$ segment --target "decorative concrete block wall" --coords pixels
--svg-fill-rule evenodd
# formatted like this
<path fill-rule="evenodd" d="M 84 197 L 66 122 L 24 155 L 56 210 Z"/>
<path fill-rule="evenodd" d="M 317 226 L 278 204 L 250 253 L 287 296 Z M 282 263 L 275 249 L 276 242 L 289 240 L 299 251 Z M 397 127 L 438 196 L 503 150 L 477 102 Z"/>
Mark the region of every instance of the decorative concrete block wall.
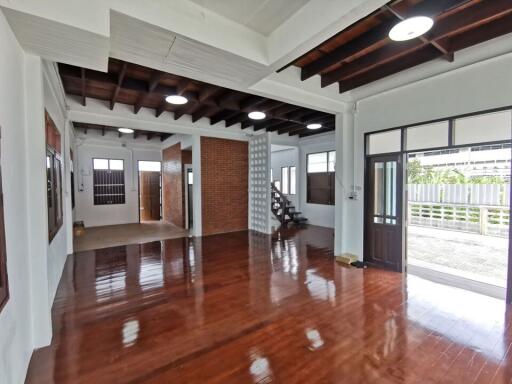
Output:
<path fill-rule="evenodd" d="M 253 230 L 265 233 L 270 233 L 270 156 L 271 152 L 270 147 L 271 146 L 269 134 L 262 134 L 249 139 L 249 228 Z"/>

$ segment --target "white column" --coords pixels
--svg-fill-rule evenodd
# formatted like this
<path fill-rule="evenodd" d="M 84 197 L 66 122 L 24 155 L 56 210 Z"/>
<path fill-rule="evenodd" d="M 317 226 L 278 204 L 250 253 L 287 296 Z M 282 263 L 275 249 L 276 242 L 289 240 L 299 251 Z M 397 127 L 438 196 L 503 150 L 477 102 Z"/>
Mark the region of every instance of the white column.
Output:
<path fill-rule="evenodd" d="M 35 349 L 49 344 L 52 336 L 50 302 L 49 304 L 48 265 L 48 229 L 46 179 L 46 148 L 43 83 L 41 58 L 27 54 L 25 66 L 25 103 L 26 109 L 27 173 L 28 177 L 27 184 L 30 193 L 27 203 L 28 213 L 28 229 L 27 240 L 29 244 L 30 262 L 30 270 L 31 294 L 33 340 Z"/>
<path fill-rule="evenodd" d="M 360 186 L 355 186 L 354 175 L 354 166 L 355 142 L 354 114 L 351 111 L 342 113 L 336 115 L 335 145 L 336 151 L 336 173 L 335 196 L 336 200 L 335 205 L 335 255 L 338 256 L 346 254 L 354 255 L 361 259 L 363 255 L 358 244 L 362 235 L 360 224 L 359 216 L 357 212 L 362 199 Z"/>
<path fill-rule="evenodd" d="M 192 158 L 193 180 L 193 236 L 202 236 L 202 201 L 201 172 L 201 135 L 194 135 L 192 138 Z"/>
<path fill-rule="evenodd" d="M 71 158 L 70 154 L 71 142 L 71 136 L 70 132 L 71 128 L 71 122 L 66 118 L 64 126 L 63 154 L 64 160 L 64 186 L 65 190 L 64 199 L 64 227 L 66 232 L 67 248 L 67 255 L 73 254 L 73 224 L 72 209 L 71 186 Z"/>

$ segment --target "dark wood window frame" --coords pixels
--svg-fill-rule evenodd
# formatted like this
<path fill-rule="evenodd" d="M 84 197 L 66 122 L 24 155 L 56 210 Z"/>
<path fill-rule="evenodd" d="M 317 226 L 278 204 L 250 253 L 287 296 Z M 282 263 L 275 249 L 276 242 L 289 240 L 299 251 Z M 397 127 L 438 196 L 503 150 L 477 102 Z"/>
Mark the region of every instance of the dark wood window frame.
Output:
<path fill-rule="evenodd" d="M 126 204 L 126 192 L 124 159 L 102 158 L 92 158 L 93 180 L 93 205 L 119 205 Z M 106 160 L 108 164 L 108 169 L 95 169 L 94 164 L 95 160 Z M 110 166 L 111 161 L 121 161 L 123 164 L 123 170 L 114 170 L 110 169 L 111 165 Z"/>
<path fill-rule="evenodd" d="M 306 168 L 307 190 L 307 198 L 306 200 L 308 204 L 335 205 L 335 171 L 329 171 L 329 154 L 335 152 L 334 150 L 330 150 L 326 151 L 323 151 L 306 154 Z M 309 172 L 309 159 L 311 155 L 320 154 L 324 153 L 326 154 L 326 172 Z"/>
<path fill-rule="evenodd" d="M 281 192 L 285 195 L 289 195 L 290 189 L 289 166 L 284 166 L 286 167 L 281 167 Z M 284 173 L 286 169 L 286 175 L 285 177 Z"/>
<path fill-rule="evenodd" d="M 281 167 L 280 186 L 278 189 L 285 195 L 290 196 L 296 195 L 297 186 L 296 185 L 296 166 L 283 166 L 285 167 Z M 292 182 L 291 174 L 293 168 L 295 173 L 295 179 L 293 184 Z M 286 181 L 284 176 L 283 175 L 283 171 L 286 167 L 287 171 L 287 174 Z M 284 189 L 285 181 L 287 185 L 287 191 L 285 194 Z M 293 185 L 293 192 L 292 189 L 292 183 Z"/>
<path fill-rule="evenodd" d="M 9 300 L 9 290 L 7 270 L 7 260 L 6 245 L 5 232 L 4 209 L 4 203 L 2 183 L 1 170 L 1 164 L 0 167 L 0 312 Z M 1 153 L 0 156 L 1 159 Z"/>
<path fill-rule="evenodd" d="M 61 136 L 53 120 L 47 111 L 45 112 L 46 146 L 46 162 L 47 184 L 47 203 L 48 225 L 48 232 L 49 242 L 51 242 L 62 226 L 63 222 L 63 160 L 61 156 Z"/>
<path fill-rule="evenodd" d="M 63 222 L 62 188 L 62 159 L 59 153 L 53 148 L 47 145 L 47 192 L 48 214 L 48 227 L 49 241 L 51 242 L 62 226 Z"/>

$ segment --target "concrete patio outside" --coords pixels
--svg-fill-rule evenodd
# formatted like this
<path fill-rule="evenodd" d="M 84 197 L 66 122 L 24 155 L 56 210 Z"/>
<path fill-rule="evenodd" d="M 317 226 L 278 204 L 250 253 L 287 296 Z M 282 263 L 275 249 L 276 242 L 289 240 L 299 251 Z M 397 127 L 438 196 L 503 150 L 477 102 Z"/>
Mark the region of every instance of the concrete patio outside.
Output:
<path fill-rule="evenodd" d="M 433 228 L 409 225 L 407 233 L 407 253 L 408 263 L 419 266 L 502 287 L 506 287 L 506 281 L 508 250 L 508 239 L 504 238 Z"/>

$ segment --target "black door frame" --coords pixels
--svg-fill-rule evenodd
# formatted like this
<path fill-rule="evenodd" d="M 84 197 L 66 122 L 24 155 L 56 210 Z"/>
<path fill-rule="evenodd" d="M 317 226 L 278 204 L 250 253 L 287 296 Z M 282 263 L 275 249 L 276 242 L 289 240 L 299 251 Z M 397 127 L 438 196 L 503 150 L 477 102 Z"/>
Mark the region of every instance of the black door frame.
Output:
<path fill-rule="evenodd" d="M 159 162 L 160 164 L 160 213 L 160 217 L 159 221 L 162 221 L 163 216 L 162 207 L 163 198 L 162 187 L 163 178 L 162 167 L 162 161 L 148 160 L 137 160 L 137 186 L 138 208 L 138 222 L 141 223 L 140 210 L 140 197 L 141 193 L 140 188 L 140 169 L 139 164 L 141 161 L 148 162 Z"/>
<path fill-rule="evenodd" d="M 394 154 L 401 154 L 402 165 L 406 155 L 409 153 L 450 149 L 465 148 L 469 146 L 483 146 L 497 144 L 511 144 L 512 140 L 506 140 L 487 142 L 483 142 L 460 145 L 453 145 L 453 134 L 454 136 L 453 125 L 455 119 L 508 110 L 512 110 L 512 105 L 508 106 L 484 110 L 476 112 L 457 115 L 395 127 L 364 133 L 364 204 L 363 221 L 364 225 L 363 236 L 363 255 L 366 255 L 366 235 L 367 231 L 366 216 L 368 209 L 368 180 L 367 157 Z M 406 130 L 408 128 L 435 123 L 444 121 L 448 121 L 448 146 L 420 149 L 422 148 L 406 151 Z M 369 136 L 373 134 L 387 132 L 397 130 L 401 131 L 400 152 L 385 153 L 376 155 L 367 155 L 368 151 L 368 144 Z M 507 269 L 506 303 L 512 303 L 512 227 L 509 220 L 509 243 Z M 407 193 L 406 188 L 402 187 L 403 192 L 402 201 L 402 256 L 403 270 L 406 271 L 407 262 L 406 240 L 407 242 L 405 231 L 407 222 L 403 216 L 406 211 L 404 207 L 407 200 Z M 405 182 L 406 172 L 406 167 L 403 165 L 402 177 L 403 187 Z M 512 212 L 512 187 L 509 209 Z M 511 167 L 511 181 L 512 179 L 512 165 Z M 512 145 L 510 149 L 512 155 Z"/>
<path fill-rule="evenodd" d="M 370 186 L 372 182 L 372 170 L 367 166 L 372 160 L 381 158 L 384 163 L 390 159 L 397 160 L 397 182 L 396 186 L 397 202 L 397 213 L 396 217 L 398 221 L 397 225 L 400 229 L 401 244 L 400 246 L 402 258 L 398 269 L 386 267 L 379 264 L 378 266 L 393 270 L 401 273 L 405 271 L 406 265 L 406 260 L 404 256 L 404 229 L 405 225 L 404 214 L 404 172 L 404 154 L 400 152 L 392 152 L 383 154 L 369 155 L 365 157 L 365 164 L 364 168 L 365 176 L 364 215 L 364 235 L 365 239 L 363 249 L 364 260 L 370 264 L 374 264 L 368 258 L 370 250 L 369 238 L 370 224 L 369 216 L 373 216 L 370 211 L 373 206 L 371 199 L 371 190 Z M 386 201 L 386 191 L 384 185 L 384 201 Z M 383 225 L 385 225 L 386 216 L 384 213 L 384 220 Z"/>

